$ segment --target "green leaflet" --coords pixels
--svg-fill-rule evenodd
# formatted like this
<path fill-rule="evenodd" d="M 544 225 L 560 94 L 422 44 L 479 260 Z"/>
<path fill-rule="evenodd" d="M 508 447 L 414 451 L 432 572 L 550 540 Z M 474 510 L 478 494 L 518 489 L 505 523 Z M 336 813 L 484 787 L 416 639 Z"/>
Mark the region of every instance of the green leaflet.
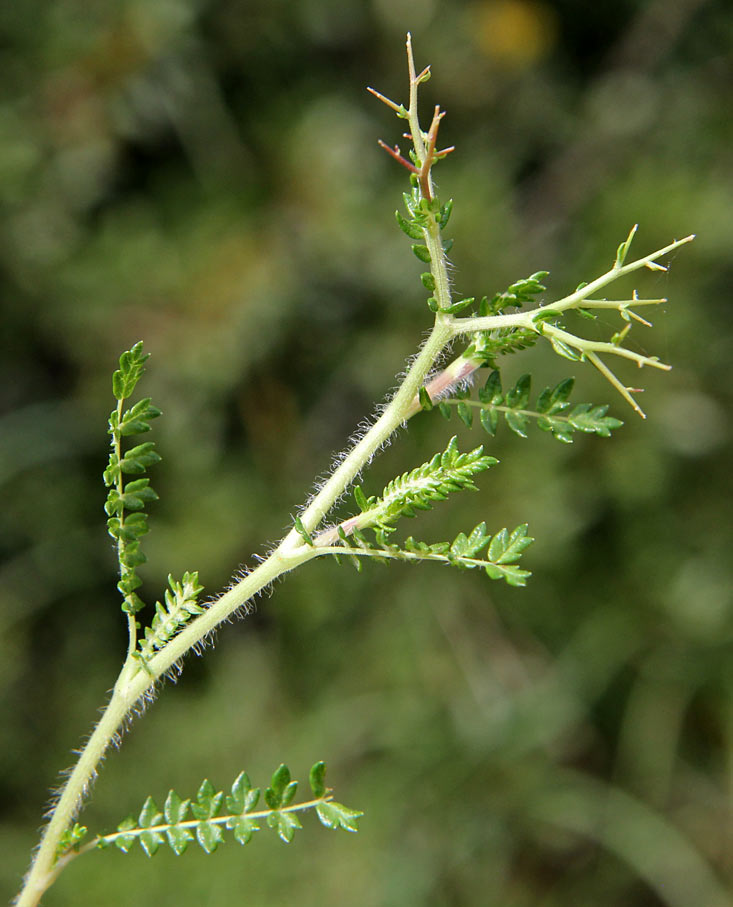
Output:
<path fill-rule="evenodd" d="M 413 219 L 407 220 L 401 215 L 399 211 L 395 211 L 395 215 L 398 225 L 403 232 L 411 239 L 423 241 L 424 239 L 423 231 L 418 222 Z"/>
<path fill-rule="evenodd" d="M 136 570 L 147 560 L 141 549 L 141 539 L 148 532 L 147 515 L 143 512 L 147 504 L 159 499 L 144 472 L 160 461 L 154 442 L 148 441 L 123 449 L 123 440 L 150 430 L 152 420 L 162 413 L 145 397 L 126 410 L 125 403 L 143 375 L 147 354 L 143 354 L 143 343 L 139 342 L 120 356 L 120 368 L 113 374 L 113 391 L 119 406 L 110 414 L 108 431 L 111 437 L 111 452 L 103 479 L 109 490 L 105 504 L 108 533 L 116 541 L 120 573 L 118 588 L 123 597 L 122 610 L 133 615 L 145 605 L 136 591 L 142 584 Z M 190 617 L 201 613 L 204 609 L 196 601 L 203 588 L 198 582 L 198 574 L 186 572 L 179 583 L 169 576 L 170 589 L 165 591 L 164 604 L 157 602 L 151 624 L 147 627 L 134 655 L 145 662 L 168 642 Z M 146 838 L 146 847 L 155 848 L 159 842 L 154 838 Z"/>
<path fill-rule="evenodd" d="M 421 261 L 425 263 L 430 264 L 431 260 L 430 254 L 428 249 L 426 245 L 420 244 L 413 244 L 411 248 L 416 257 Z"/>
<path fill-rule="evenodd" d="M 379 561 L 400 560 L 410 563 L 432 562 L 445 564 L 460 569 L 483 569 L 491 579 L 501 579 L 513 586 L 524 586 L 531 573 L 515 564 L 534 540 L 528 533 L 527 524 L 522 524 L 511 531 L 504 528 L 492 536 L 487 530 L 486 523 L 482 521 L 469 534 L 459 533 L 452 542 L 440 542 L 431 544 L 408 537 L 402 546 L 389 543 L 386 530 L 380 527 L 374 529 L 375 543 L 370 542 L 361 530 L 354 530 L 350 537 L 342 533 L 341 540 L 345 554 L 353 559 L 358 566 L 362 558 L 369 557 Z"/>
<path fill-rule="evenodd" d="M 312 809 L 326 828 L 357 832 L 357 819 L 364 814 L 332 800 L 331 792 L 325 785 L 325 763 L 317 762 L 310 769 L 310 783 L 314 798 L 299 804 L 292 803 L 299 782 L 292 780 L 287 766 L 281 765 L 275 771 L 265 792 L 266 809 L 255 811 L 261 790 L 252 787 L 248 775 L 242 771 L 236 778 L 229 793 L 218 791 L 207 779 L 200 785 L 195 800 L 181 798 L 174 790 L 169 791 L 162 812 L 152 797 L 147 798 L 137 818 L 130 816 L 118 825 L 117 832 L 99 837 L 96 841 L 97 847 L 104 848 L 113 845 L 125 853 L 137 842 L 148 857 L 153 856 L 162 845 L 167 845 L 179 856 L 195 841 L 206 853 L 211 853 L 226 840 L 225 833 L 231 831 L 234 839 L 241 844 L 248 844 L 255 832 L 261 830 L 261 819 L 286 843 L 291 843 L 296 830 L 303 828 L 298 814 Z M 76 825 L 67 835 L 65 850 L 77 843 L 87 830 Z"/>
<path fill-rule="evenodd" d="M 529 427 L 533 422 L 541 431 L 551 432 L 556 439 L 565 443 L 572 443 L 575 431 L 595 434 L 601 437 L 609 437 L 612 431 L 623 426 L 623 421 L 607 415 L 608 405 L 594 405 L 587 403 L 571 404 L 568 399 L 573 389 L 574 378 L 566 378 L 553 387 L 545 387 L 538 396 L 533 407 L 530 406 L 531 388 L 531 378 L 529 374 L 522 375 L 508 391 L 503 392 L 500 372 L 496 370 L 491 372 L 484 385 L 478 389 L 478 401 L 468 401 L 469 390 L 458 391 L 450 400 L 441 401 L 438 408 L 445 419 L 449 419 L 453 408 L 465 424 L 472 425 L 475 413 L 479 414 L 481 426 L 491 436 L 495 435 L 499 422 L 502 417 L 512 432 L 526 439 Z"/>
<path fill-rule="evenodd" d="M 484 296 L 479 309 L 479 315 L 490 315 L 499 314 L 508 308 L 513 307 L 519 308 L 526 304 L 536 305 L 536 297 L 547 289 L 542 282 L 549 275 L 549 271 L 538 271 L 527 278 L 519 280 L 509 286 L 505 291 L 495 294 L 490 300 Z"/>
<path fill-rule="evenodd" d="M 144 371 L 144 364 L 150 355 L 143 352 L 143 342 L 139 340 L 130 350 L 123 353 L 119 359 L 120 368 L 113 373 L 113 394 L 119 402 L 131 396 Z"/>
<path fill-rule="evenodd" d="M 634 237 L 638 229 L 638 225 L 634 225 L 625 241 L 619 245 L 614 266 L 616 268 L 620 268 L 624 263 Z"/>
<path fill-rule="evenodd" d="M 326 794 L 325 777 L 326 766 L 325 762 L 321 761 L 314 764 L 311 769 L 309 775 L 309 783 L 314 796 L 318 798 L 322 797 Z"/>
<path fill-rule="evenodd" d="M 294 527 L 296 531 L 303 539 L 309 546 L 313 546 L 313 541 L 311 535 L 307 531 L 303 525 L 300 517 L 296 517 L 294 523 Z"/>
<path fill-rule="evenodd" d="M 520 327 L 511 327 L 477 332 L 472 335 L 471 342 L 464 353 L 467 358 L 471 358 L 483 365 L 494 365 L 498 356 L 516 352 L 532 346 L 538 339 L 538 332 Z M 537 305 L 536 297 L 546 289 L 542 282 L 549 272 L 539 271 L 529 277 L 515 282 L 504 291 L 496 294 L 490 299 L 485 295 L 478 304 L 478 316 L 498 315 L 510 308 L 520 308 L 526 304 Z M 475 302 L 472 298 L 452 305 L 449 311 L 453 313 L 460 311 L 464 302 Z"/>
<path fill-rule="evenodd" d="M 481 445 L 468 453 L 459 453 L 455 435 L 442 453 L 437 453 L 426 463 L 392 480 L 383 490 L 380 496 L 367 498 L 359 486 L 354 489 L 355 500 L 361 511 L 368 518 L 360 522 L 361 529 L 371 526 L 387 526 L 404 516 L 413 517 L 417 511 L 431 509 L 436 501 L 444 500 L 452 492 L 468 489 L 477 490 L 471 478 L 499 462 L 496 458 L 484 455 Z"/>
<path fill-rule="evenodd" d="M 88 831 L 87 827 L 75 822 L 72 826 L 63 833 L 59 840 L 56 851 L 57 857 L 59 857 L 70 850 L 78 850 L 81 843 L 86 836 Z"/>
<path fill-rule="evenodd" d="M 120 368 L 113 373 L 112 388 L 119 405 L 110 414 L 108 432 L 111 437 L 111 453 L 102 478 L 109 490 L 105 504 L 108 532 L 116 542 L 120 574 L 118 588 L 123 597 L 122 610 L 131 614 L 140 610 L 144 604 L 135 591 L 142 584 L 135 570 L 147 560 L 141 549 L 141 538 L 148 530 L 146 518 L 142 512 L 147 504 L 159 498 L 147 478 L 125 479 L 129 475 L 142 476 L 148 468 L 160 461 L 153 442 L 143 442 L 123 451 L 123 439 L 149 431 L 152 420 L 162 414 L 149 398 L 144 398 L 126 410 L 124 403 L 134 391 L 144 371 L 144 365 L 148 357 L 143 351 L 142 341 L 120 356 Z"/>
<path fill-rule="evenodd" d="M 328 828 L 335 830 L 339 828 L 352 832 L 358 832 L 357 820 L 363 814 L 358 811 L 354 810 L 334 801 L 327 801 L 321 803 L 316 806 L 316 812 L 322 824 Z"/>
<path fill-rule="evenodd" d="M 475 488 L 472 477 L 498 462 L 495 458 L 483 455 L 481 445 L 468 453 L 459 453 L 455 435 L 443 451 L 415 469 L 392 480 L 379 496 L 367 496 L 359 486 L 354 489 L 354 498 L 360 512 L 357 526 L 352 524 L 349 535 L 341 525 L 338 533 L 340 545 L 357 569 L 361 569 L 361 558 L 369 557 L 384 561 L 397 559 L 409 562 L 436 561 L 463 569 L 484 568 L 491 578 L 501 578 L 513 585 L 524 585 L 530 573 L 513 565 L 533 540 L 528 536 L 526 524 L 518 527 L 510 534 L 503 528 L 493 538 L 482 521 L 467 535 L 460 533 L 453 541 L 428 544 L 409 537 L 402 546 L 388 542 L 388 534 L 394 531 L 391 525 L 404 516 L 414 516 L 416 511 L 430 509 L 435 502 L 446 498 L 451 492 Z M 523 380 L 515 389 L 514 397 L 521 403 L 530 391 L 527 382 Z M 490 378 L 488 394 L 502 396 L 496 378 Z M 367 540 L 365 529 L 373 529 L 376 544 Z M 276 808 L 278 789 L 274 789 L 270 805 Z M 486 548 L 487 554 L 480 556 Z"/>
<path fill-rule="evenodd" d="M 510 354 L 530 348 L 537 342 L 539 336 L 536 332 L 523 328 L 503 328 L 490 331 L 475 332 L 471 343 L 464 353 L 467 358 L 471 358 L 483 365 L 494 366 L 497 356 Z"/>
<path fill-rule="evenodd" d="M 439 226 L 442 231 L 445 228 L 450 218 L 453 207 L 453 200 L 451 199 L 443 205 L 440 210 L 440 215 L 438 221 Z"/>

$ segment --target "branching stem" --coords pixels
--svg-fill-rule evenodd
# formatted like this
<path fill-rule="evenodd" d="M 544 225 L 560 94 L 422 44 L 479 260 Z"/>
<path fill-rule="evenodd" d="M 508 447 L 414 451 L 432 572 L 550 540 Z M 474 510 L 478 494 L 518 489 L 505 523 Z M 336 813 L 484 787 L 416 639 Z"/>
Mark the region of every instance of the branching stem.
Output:
<path fill-rule="evenodd" d="M 622 315 L 641 320 L 628 307 L 663 303 L 659 300 L 593 300 L 592 295 L 621 276 L 641 268 L 664 269 L 656 260 L 694 238 L 690 236 L 628 264 L 623 263 L 633 232 L 622 246 L 612 270 L 547 308 L 459 319 L 448 313 L 452 304 L 447 258 L 441 234 L 440 208 L 432 180 L 432 165 L 452 149 L 436 150 L 438 129 L 444 114 L 436 106 L 428 133 L 422 131 L 418 116 L 418 86 L 429 77 L 429 67 L 417 74 L 408 33 L 409 108 L 398 105 L 373 90 L 374 94 L 408 123 L 414 149 L 413 164 L 402 158 L 398 148 L 385 148 L 410 171 L 425 245 L 413 248 L 430 264 L 431 305 L 436 315 L 430 334 L 408 369 L 400 387 L 365 434 L 344 455 L 336 469 L 300 513 L 297 524 L 264 561 L 196 615 L 158 649 L 142 660 L 137 645 L 137 624 L 133 613 L 128 614 L 129 640 L 127 656 L 108 703 L 60 793 L 16 903 L 17 907 L 34 907 L 72 856 L 72 852 L 57 858 L 60 841 L 73 822 L 107 749 L 120 733 L 141 700 L 150 697 L 158 681 L 175 667 L 184 654 L 201 645 L 218 625 L 234 615 L 277 578 L 319 556 L 330 554 L 448 562 L 447 554 L 380 549 L 374 550 L 338 544 L 338 527 L 317 530 L 351 483 L 400 426 L 421 409 L 419 393 L 423 387 L 434 400 L 467 380 L 482 362 L 466 353 L 428 380 L 445 349 L 456 337 L 510 328 L 524 328 L 572 348 L 598 368 L 637 409 L 629 388 L 625 388 L 598 357 L 599 352 L 620 356 L 642 365 L 669 368 L 655 359 L 637 354 L 622 347 L 623 331 L 615 344 L 582 339 L 549 322 L 548 315 L 574 309 L 617 309 Z M 367 518 L 363 514 L 341 524 L 342 532 L 349 536 Z M 464 556 L 463 566 L 481 567 L 489 562 Z M 283 811 L 304 810 L 330 798 L 324 797 Z M 120 497 L 125 492 L 121 470 L 115 487 Z M 118 435 L 112 445 L 119 463 L 122 455 Z M 122 418 L 122 400 L 117 411 L 118 424 Z M 247 814 L 253 817 L 268 815 L 264 812 Z M 124 541 L 119 539 L 122 560 Z M 224 823 L 226 816 L 211 821 Z M 93 842 L 77 852 L 92 848 Z"/>

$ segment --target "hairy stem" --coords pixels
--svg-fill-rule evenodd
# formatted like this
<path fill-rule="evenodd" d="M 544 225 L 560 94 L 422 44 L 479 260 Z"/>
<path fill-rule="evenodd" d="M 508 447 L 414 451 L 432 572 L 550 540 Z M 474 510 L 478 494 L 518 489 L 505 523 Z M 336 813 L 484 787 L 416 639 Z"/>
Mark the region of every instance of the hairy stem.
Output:
<path fill-rule="evenodd" d="M 84 748 L 61 793 L 16 903 L 17 907 L 34 907 L 65 865 L 62 861 L 56 862 L 56 852 L 60 838 L 73 821 L 107 749 L 134 709 L 137 702 L 153 688 L 157 680 L 173 667 L 184 654 L 200 643 L 220 624 L 280 576 L 320 555 L 322 551 L 304 544 L 300 536 L 293 530 L 265 561 L 208 606 L 205 612 L 192 620 L 145 664 L 130 656 L 126 660 L 106 709 Z M 310 530 L 320 522 L 357 474 L 381 446 L 408 416 L 413 398 L 451 336 L 450 328 L 439 313 L 430 336 L 410 368 L 400 389 L 367 434 L 352 449 L 303 513 L 302 522 Z"/>
<path fill-rule="evenodd" d="M 319 555 L 323 552 L 306 544 L 294 528 L 261 564 L 213 602 L 143 664 L 135 655 L 135 616 L 130 615 L 130 643 L 128 655 L 108 704 L 69 777 L 51 816 L 17 902 L 18 907 L 34 907 L 68 860 L 56 860 L 59 841 L 74 819 L 105 752 L 142 697 L 149 695 L 157 680 L 170 670 L 184 654 L 201 643 L 214 629 L 280 576 Z M 446 260 L 437 219 L 433 213 L 424 232 L 436 285 L 435 296 L 439 306 L 431 333 L 410 367 L 397 392 L 370 429 L 350 450 L 337 468 L 301 514 L 301 525 L 309 534 L 317 527 L 357 475 L 386 441 L 415 411 L 413 402 L 434 364 L 454 335 L 450 318 L 441 311 L 449 307 L 451 302 Z M 430 169 L 435 159 L 435 140 L 441 116 L 437 110 L 427 140 L 420 128 L 417 111 L 417 88 L 427 72 L 415 73 L 411 43 L 408 35 L 407 47 L 410 78 L 410 105 L 408 117 L 415 150 L 422 164 L 419 183 L 423 197 L 431 200 L 433 191 Z"/>
<path fill-rule="evenodd" d="M 352 481 L 399 426 L 405 422 L 413 412 L 412 402 L 437 358 L 451 338 L 451 330 L 444 317 L 438 314 L 433 328 L 425 344 L 411 366 L 400 388 L 375 423 L 362 439 L 353 447 L 301 515 L 301 521 L 307 532 L 314 531 Z M 303 546 L 303 540 L 296 530 L 292 530 L 276 551 L 286 553 Z"/>
<path fill-rule="evenodd" d="M 41 897 L 54 881 L 62 868 L 55 860 L 59 840 L 71 823 L 79 808 L 83 798 L 96 775 L 97 767 L 109 745 L 114 738 L 133 704 L 116 685 L 112 696 L 100 719 L 67 780 L 44 833 L 23 887 L 16 901 L 16 907 L 33 907 L 39 903 Z M 128 658 L 120 674 L 120 679 L 129 668 L 132 659 Z"/>
<path fill-rule="evenodd" d="M 547 307 L 558 312 L 581 308 L 595 308 L 609 308 L 609 300 L 592 300 L 593 294 L 621 277 L 644 267 L 660 270 L 667 270 L 664 266 L 657 264 L 657 260 L 694 239 L 694 234 L 674 242 L 648 255 L 624 265 L 614 267 L 596 279 Z M 538 330 L 533 319 L 544 312 L 545 308 L 541 306 L 525 312 L 454 319 L 452 323 L 455 335 L 512 327 L 523 327 Z M 639 304 L 639 300 L 634 299 L 616 303 L 614 307 L 620 310 L 630 303 Z"/>
<path fill-rule="evenodd" d="M 110 700 L 63 788 L 16 903 L 17 907 L 34 907 L 63 868 L 55 859 L 60 838 L 73 821 L 96 774 L 98 766 L 111 743 L 129 718 L 139 700 L 151 691 L 157 681 L 191 648 L 202 641 L 215 627 L 274 580 L 295 567 L 317 556 L 318 551 L 307 549 L 286 557 L 275 552 L 247 576 L 224 594 L 143 665 L 133 657 L 127 657 L 116 683 Z"/>

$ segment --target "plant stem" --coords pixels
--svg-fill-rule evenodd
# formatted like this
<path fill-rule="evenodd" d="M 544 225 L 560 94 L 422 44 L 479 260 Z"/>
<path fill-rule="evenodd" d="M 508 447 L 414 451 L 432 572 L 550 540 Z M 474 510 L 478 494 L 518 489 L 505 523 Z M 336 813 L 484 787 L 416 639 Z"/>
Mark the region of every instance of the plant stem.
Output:
<path fill-rule="evenodd" d="M 16 903 L 16 907 L 35 907 L 63 867 L 55 858 L 60 838 L 72 822 L 94 777 L 105 752 L 140 698 L 152 689 L 159 678 L 172 668 L 181 657 L 273 581 L 294 568 L 322 554 L 319 550 L 305 545 L 297 532 L 292 531 L 265 561 L 212 603 L 204 613 L 193 619 L 143 666 L 138 660 L 128 655 L 106 709 L 84 748 L 61 793 Z M 411 366 L 398 392 L 369 431 L 353 448 L 303 513 L 302 520 L 309 532 L 320 522 L 356 475 L 389 437 L 408 417 L 413 399 L 435 361 L 451 338 L 451 329 L 444 317 L 438 314 L 430 336 Z"/>
<path fill-rule="evenodd" d="M 40 844 L 22 889 L 16 901 L 16 907 L 33 907 L 38 904 L 42 895 L 54 881 L 61 869 L 55 862 L 57 848 L 60 838 L 69 826 L 96 774 L 97 767 L 110 743 L 114 738 L 133 704 L 119 689 L 119 679 L 110 700 L 79 758 L 64 787 L 43 834 Z M 120 675 L 120 680 L 130 666 L 131 659 L 127 658 Z"/>
<path fill-rule="evenodd" d="M 559 312 L 577 308 L 594 308 L 597 303 L 599 308 L 609 308 L 609 300 L 591 300 L 592 294 L 625 275 L 647 266 L 657 270 L 667 270 L 663 266 L 656 264 L 657 260 L 694 239 L 694 234 L 672 243 L 646 256 L 621 266 L 615 266 L 604 274 L 565 297 L 553 303 L 546 308 Z M 532 318 L 546 310 L 541 306 L 532 310 L 524 312 L 457 319 L 453 321 L 453 330 L 456 335 L 508 327 L 523 327 L 538 330 Z M 620 309 L 626 305 L 640 303 L 635 299 L 617 303 L 616 307 Z M 658 301 L 648 300 L 648 304 Z"/>
<path fill-rule="evenodd" d="M 72 823 L 96 774 L 97 768 L 109 746 L 124 725 L 138 701 L 152 690 L 157 680 L 170 669 L 183 654 L 206 637 L 215 627 L 275 579 L 297 566 L 317 556 L 317 550 L 307 549 L 287 556 L 275 552 L 242 580 L 216 600 L 202 615 L 195 619 L 144 665 L 136 658 L 128 656 L 115 685 L 112 696 L 65 784 L 47 825 L 30 869 L 16 903 L 16 907 L 35 907 L 43 894 L 53 882 L 63 867 L 56 859 L 57 848 L 62 835 Z"/>
<path fill-rule="evenodd" d="M 452 332 L 449 322 L 442 315 L 438 314 L 433 328 L 426 342 L 413 362 L 400 388 L 369 431 L 357 442 L 306 508 L 301 515 L 301 521 L 307 532 L 313 532 L 356 476 L 400 425 L 404 423 L 413 412 L 412 402 L 430 369 L 451 338 Z M 292 530 L 275 551 L 285 554 L 303 546 L 303 540 L 296 530 Z"/>
<path fill-rule="evenodd" d="M 220 624 L 282 574 L 324 553 L 306 543 L 294 528 L 261 564 L 208 606 L 206 611 L 194 618 L 163 647 L 143 663 L 135 657 L 135 616 L 130 615 L 130 640 L 128 655 L 107 706 L 62 790 L 16 903 L 18 907 L 34 907 L 68 861 L 56 858 L 59 841 L 74 819 L 107 749 L 140 699 L 150 693 L 158 679 L 172 668 L 183 655 L 201 642 Z M 442 311 L 451 305 L 446 259 L 437 218 L 432 214 L 424 231 L 436 285 L 435 294 L 439 310 L 429 337 L 414 360 L 397 392 L 370 429 L 351 449 L 337 468 L 301 514 L 302 525 L 309 534 L 318 526 L 355 477 L 389 438 L 415 411 L 414 402 L 431 368 L 454 335 L 453 319 Z M 416 75 L 408 36 L 408 56 L 411 80 L 409 121 L 416 150 L 424 158 L 427 152 L 417 115 L 417 87 L 421 77 Z M 423 170 L 421 182 L 430 201 L 432 192 L 429 160 Z M 439 115 L 437 110 L 431 131 L 431 158 Z"/>
<path fill-rule="evenodd" d="M 55 859 L 60 838 L 71 824 L 91 783 L 106 751 L 140 698 L 148 694 L 159 678 L 172 668 L 185 653 L 198 644 L 220 624 L 277 578 L 324 552 L 304 544 L 297 532 L 292 531 L 266 560 L 211 604 L 204 613 L 193 619 L 159 651 L 143 665 L 131 655 L 126 659 L 107 707 L 84 748 L 61 793 L 16 903 L 16 907 L 34 907 L 65 865 Z M 353 448 L 303 513 L 302 522 L 309 531 L 318 524 L 357 474 L 395 430 L 408 418 L 414 398 L 433 364 L 451 338 L 451 329 L 444 316 L 438 314 L 431 334 L 410 368 L 398 392 L 369 431 Z"/>

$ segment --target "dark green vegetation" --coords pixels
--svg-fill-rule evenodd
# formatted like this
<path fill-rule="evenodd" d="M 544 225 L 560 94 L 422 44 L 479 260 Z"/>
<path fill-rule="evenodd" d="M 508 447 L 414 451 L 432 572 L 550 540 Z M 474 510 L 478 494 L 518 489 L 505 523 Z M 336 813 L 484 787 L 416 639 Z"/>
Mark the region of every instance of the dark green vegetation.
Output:
<path fill-rule="evenodd" d="M 400 445 L 376 462 L 368 486 L 374 491 L 445 445 L 446 429 L 460 427 L 459 450 L 471 450 L 480 438 L 503 465 L 482 477 L 481 510 L 491 528 L 527 520 L 537 541 L 523 559 L 536 575 L 525 591 L 436 567 L 365 566 L 361 575 L 316 562 L 284 582 L 244 623 L 225 629 L 216 651 L 194 661 L 110 758 L 84 821 L 109 829 L 150 790 L 161 804 L 169 787 L 192 791 L 206 774 L 219 786 L 245 766 L 260 778 L 282 757 L 298 772 L 323 754 L 340 797 L 367 810 L 359 837 L 305 835 L 285 852 L 272 835 L 244 851 L 228 843 L 213 858 L 95 854 L 76 862 L 48 895 L 46 903 L 229 903 L 234 890 L 253 903 L 524 905 L 706 905 L 730 883 L 731 641 L 729 371 L 731 189 L 730 16 L 719 3 L 629 4 L 605 8 L 573 4 L 415 4 L 412 21 L 399 20 L 392 3 L 160 3 L 7 5 L 0 24 L 6 37 L 0 108 L 3 291 L 2 566 L 0 574 L 3 843 L 0 882 L 10 895 L 24 870 L 47 789 L 113 680 L 126 644 L 102 507 L 109 375 L 120 351 L 142 337 L 153 357 L 144 389 L 166 413 L 154 432 L 165 463 L 153 480 L 162 502 L 151 503 L 142 594 L 152 602 L 167 579 L 195 567 L 208 591 L 226 585 L 232 567 L 282 533 L 312 480 L 393 381 L 428 318 L 413 262 L 390 215 L 405 176 L 376 148 L 385 114 L 361 88 L 366 82 L 403 97 L 402 33 L 412 27 L 421 59 L 432 62 L 447 117 L 440 131 L 459 150 L 437 174 L 443 197 L 458 200 L 451 222 L 455 289 L 483 287 L 487 297 L 542 267 L 555 297 L 610 266 L 609 251 L 638 219 L 637 249 L 652 249 L 693 230 L 699 238 L 667 275 L 640 275 L 635 283 L 675 301 L 659 313 L 650 346 L 676 367 L 670 375 L 644 372 L 646 424 L 637 419 L 600 378 L 539 348 L 501 365 L 507 394 L 529 365 L 552 386 L 574 372 L 577 400 L 608 400 L 625 425 L 609 441 L 575 433 L 572 447 L 534 430 L 526 442 L 499 423 L 495 440 L 433 414 L 416 415 Z M 477 495 L 455 496 L 423 521 L 424 538 L 452 535 L 476 521 Z"/>

